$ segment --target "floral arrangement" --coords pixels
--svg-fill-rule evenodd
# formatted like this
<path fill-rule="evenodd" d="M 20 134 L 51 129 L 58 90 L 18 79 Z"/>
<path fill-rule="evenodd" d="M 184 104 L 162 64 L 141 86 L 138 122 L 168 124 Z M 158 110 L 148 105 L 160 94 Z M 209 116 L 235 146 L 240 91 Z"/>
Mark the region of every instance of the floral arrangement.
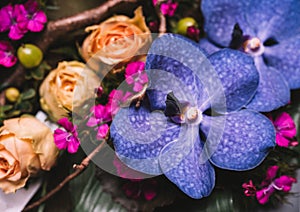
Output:
<path fill-rule="evenodd" d="M 294 194 L 292 190 L 297 182 L 297 173 L 300 163 L 298 140 L 300 71 L 298 58 L 300 54 L 299 2 L 295 0 L 232 1 L 218 0 L 155 0 L 151 1 L 121 0 L 96 1 L 89 7 L 81 5 L 78 13 L 71 15 L 60 15 L 69 5 L 54 1 L 18 0 L 0 2 L 0 76 L 0 188 L 5 193 L 12 193 L 26 188 L 38 179 L 42 180 L 41 187 L 23 210 L 28 211 L 38 207 L 42 210 L 106 211 L 110 210 L 147 211 L 172 211 L 182 208 L 192 211 L 253 211 L 269 208 L 275 209 L 288 202 Z M 34 117 L 38 111 L 43 111 L 56 129 L 52 130 L 44 122 Z"/>

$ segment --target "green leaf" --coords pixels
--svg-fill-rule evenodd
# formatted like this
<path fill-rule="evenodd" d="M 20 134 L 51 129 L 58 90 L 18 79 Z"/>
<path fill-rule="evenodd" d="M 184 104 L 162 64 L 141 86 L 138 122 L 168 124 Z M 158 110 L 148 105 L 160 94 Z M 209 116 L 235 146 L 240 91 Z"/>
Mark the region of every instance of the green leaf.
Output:
<path fill-rule="evenodd" d="M 46 72 L 50 70 L 52 68 L 46 63 L 48 62 L 43 61 L 38 67 L 32 70 L 31 69 L 31 74 L 32 78 L 34 78 L 36 80 L 43 80 Z"/>
<path fill-rule="evenodd" d="M 22 102 L 22 103 L 18 105 L 18 108 L 23 112 L 31 112 L 33 107 L 32 108 L 32 104 L 28 101 L 24 101 L 26 102 Z"/>
<path fill-rule="evenodd" d="M 24 100 L 28 100 L 32 98 L 36 95 L 36 91 L 35 90 L 31 88 L 32 89 L 30 89 L 26 91 L 21 94 L 21 99 Z"/>
<path fill-rule="evenodd" d="M 2 108 L 0 109 L 2 112 L 6 112 L 12 109 L 13 107 L 13 105 L 5 105 L 0 107 Z"/>
<path fill-rule="evenodd" d="M 114 202 L 109 194 L 105 193 L 102 186 L 99 181 L 95 177 L 95 169 L 92 163 L 82 174 L 73 180 L 70 184 L 70 188 L 74 203 L 75 203 L 74 208 L 74 212 L 89 211 L 108 211 L 121 212 L 126 211 L 121 205 Z"/>

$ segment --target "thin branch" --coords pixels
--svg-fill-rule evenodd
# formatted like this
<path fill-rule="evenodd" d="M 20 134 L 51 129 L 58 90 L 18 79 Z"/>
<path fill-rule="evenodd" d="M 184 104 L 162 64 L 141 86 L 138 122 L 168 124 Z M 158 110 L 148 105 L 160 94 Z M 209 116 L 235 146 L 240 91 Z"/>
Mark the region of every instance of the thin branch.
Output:
<path fill-rule="evenodd" d="M 78 176 L 86 169 L 89 164 L 91 160 L 103 147 L 106 142 L 105 140 L 95 149 L 84 159 L 82 161 L 79 165 L 74 164 L 73 168 L 76 170 L 71 174 L 67 176 L 64 180 L 48 193 L 44 196 L 35 202 L 29 205 L 22 210 L 23 212 L 28 211 L 40 205 L 46 201 L 61 189 L 70 181 Z"/>
<path fill-rule="evenodd" d="M 155 6 L 156 12 L 159 18 L 159 27 L 158 32 L 159 30 L 159 36 L 160 36 L 166 33 L 166 19 L 165 15 L 163 15 L 160 9 L 161 4 L 166 1 L 164 0 L 158 0 L 156 5 Z"/>

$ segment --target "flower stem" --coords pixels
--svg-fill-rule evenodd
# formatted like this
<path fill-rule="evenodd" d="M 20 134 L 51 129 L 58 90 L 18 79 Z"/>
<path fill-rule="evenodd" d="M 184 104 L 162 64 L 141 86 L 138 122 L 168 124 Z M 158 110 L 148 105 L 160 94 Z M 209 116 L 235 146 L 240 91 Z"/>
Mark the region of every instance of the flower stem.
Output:
<path fill-rule="evenodd" d="M 87 167 L 92 159 L 103 147 L 106 142 L 106 140 L 103 140 L 101 144 L 94 149 L 87 157 L 83 159 L 81 163 L 79 165 L 75 164 L 74 163 L 73 169 L 74 167 L 75 171 L 69 175 L 60 183 L 53 189 L 44 196 L 35 202 L 29 205 L 22 210 L 23 212 L 28 211 L 40 205 L 46 201 L 61 189 L 70 181 L 72 180 L 81 174 Z"/>

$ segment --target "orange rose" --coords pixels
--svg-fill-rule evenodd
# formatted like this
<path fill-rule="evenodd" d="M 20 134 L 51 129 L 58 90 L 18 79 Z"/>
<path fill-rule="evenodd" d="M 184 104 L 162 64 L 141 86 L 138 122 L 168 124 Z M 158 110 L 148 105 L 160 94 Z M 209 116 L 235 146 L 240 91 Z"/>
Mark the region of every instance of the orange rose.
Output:
<path fill-rule="evenodd" d="M 63 117 L 68 116 L 68 112 L 72 111 L 74 106 L 80 106 L 83 102 L 89 98 L 93 97 L 95 88 L 97 88 L 100 84 L 99 79 L 94 72 L 89 69 L 85 68 L 85 64 L 76 61 L 72 61 L 68 62 L 64 61 L 59 63 L 56 69 L 51 71 L 49 75 L 45 79 L 42 84 L 40 88 L 40 101 L 42 109 L 47 112 L 49 116 L 53 121 L 57 121 Z"/>
<path fill-rule="evenodd" d="M 86 62 L 90 58 L 97 53 L 97 57 L 103 62 L 109 65 L 113 65 L 118 63 L 122 61 L 127 62 L 131 58 L 137 54 L 142 48 L 147 46 L 151 40 L 151 36 L 150 31 L 146 25 L 144 17 L 142 12 L 142 8 L 140 7 L 135 10 L 135 15 L 131 20 L 129 17 L 121 15 L 115 16 L 103 22 L 98 25 L 91 26 L 86 28 L 86 31 L 93 31 L 84 41 L 82 47 L 82 55 Z"/>
<path fill-rule="evenodd" d="M 25 117 L 10 119 L 4 121 L 4 126 L 0 128 L 0 188 L 6 193 L 14 192 L 18 189 L 24 187 L 27 181 L 30 176 L 36 176 L 40 170 L 49 170 L 54 164 L 58 154 L 58 150 L 54 144 L 53 135 L 49 128 L 34 117 L 28 116 L 23 116 Z"/>

